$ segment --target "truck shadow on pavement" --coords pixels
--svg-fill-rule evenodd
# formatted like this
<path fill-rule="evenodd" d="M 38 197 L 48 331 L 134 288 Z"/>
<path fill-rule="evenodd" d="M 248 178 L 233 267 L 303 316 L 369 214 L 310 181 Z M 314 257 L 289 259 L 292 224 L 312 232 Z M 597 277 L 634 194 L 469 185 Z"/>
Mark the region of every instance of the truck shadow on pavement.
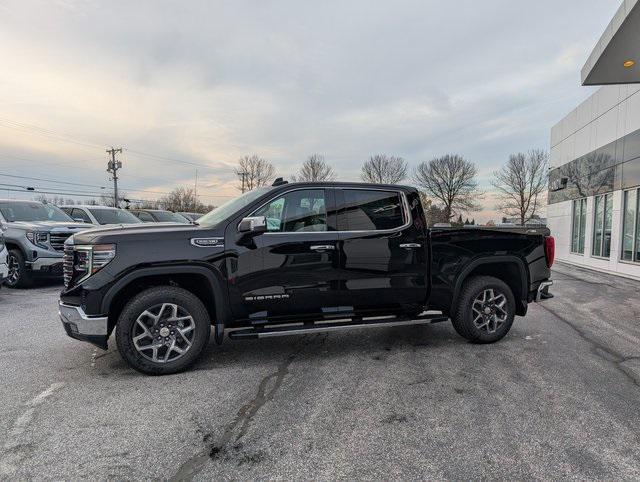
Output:
<path fill-rule="evenodd" d="M 294 354 L 297 359 L 315 364 L 343 358 L 354 359 L 364 363 L 379 363 L 387 361 L 391 356 L 435 349 L 468 349 L 469 343 L 457 335 L 449 323 L 442 323 L 437 325 L 421 325 L 398 327 L 382 327 L 333 333 L 304 334 L 259 340 L 232 341 L 225 337 L 223 345 L 216 345 L 212 339 L 199 361 L 187 371 L 173 376 L 186 376 L 193 371 L 215 371 L 229 369 L 252 369 L 279 362 Z M 127 371 L 138 376 L 144 376 L 129 368 L 119 355 L 115 347 L 115 340 L 112 336 L 109 342 L 110 348 L 108 352 L 98 352 L 94 359 L 97 366 L 107 371 L 117 371 L 121 377 Z"/>

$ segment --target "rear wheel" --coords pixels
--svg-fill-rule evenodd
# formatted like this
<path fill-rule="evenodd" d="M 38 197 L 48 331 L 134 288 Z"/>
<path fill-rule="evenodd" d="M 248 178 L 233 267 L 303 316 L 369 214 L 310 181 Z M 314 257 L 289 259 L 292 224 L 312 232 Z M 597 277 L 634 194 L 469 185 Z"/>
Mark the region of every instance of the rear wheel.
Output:
<path fill-rule="evenodd" d="M 200 300 L 190 292 L 179 287 L 159 286 L 142 292 L 130 300 L 119 317 L 116 328 L 116 340 L 119 352 L 128 364 L 142 373 L 157 375 L 174 373 L 184 370 L 194 363 L 208 344 L 211 328 L 208 312 Z"/>
<path fill-rule="evenodd" d="M 509 331 L 513 323 L 515 312 L 515 298 L 509 286 L 501 280 L 490 276 L 478 276 L 468 279 L 463 285 L 452 320 L 454 328 L 458 334 L 475 343 L 491 343 L 502 339 Z"/>
<path fill-rule="evenodd" d="M 10 288 L 27 288 L 33 286 L 33 280 L 31 275 L 27 270 L 24 256 L 20 250 L 16 249 L 9 250 L 8 259 L 8 277 L 4 283 Z"/>

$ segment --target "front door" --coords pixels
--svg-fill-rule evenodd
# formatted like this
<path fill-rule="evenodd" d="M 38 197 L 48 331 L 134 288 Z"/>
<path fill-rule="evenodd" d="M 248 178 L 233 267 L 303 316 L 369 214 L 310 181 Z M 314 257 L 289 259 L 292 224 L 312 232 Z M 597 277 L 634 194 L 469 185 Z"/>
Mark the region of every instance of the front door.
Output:
<path fill-rule="evenodd" d="M 424 306 L 428 296 L 428 249 L 420 204 L 416 193 L 374 188 L 347 188 L 336 191 L 338 210 L 337 222 L 340 233 L 342 296 L 342 304 L 351 307 L 352 312 L 364 314 L 368 311 L 397 311 L 414 313 Z"/>
<path fill-rule="evenodd" d="M 278 195 L 254 211 L 249 216 L 265 216 L 267 221 L 267 232 L 256 236 L 249 242 L 237 247 L 238 257 L 231 261 L 230 294 L 237 319 L 273 320 L 315 317 L 335 311 L 339 303 L 338 296 L 340 285 L 337 277 L 339 262 L 338 238 L 335 228 L 335 212 L 332 189 L 294 189 Z"/>

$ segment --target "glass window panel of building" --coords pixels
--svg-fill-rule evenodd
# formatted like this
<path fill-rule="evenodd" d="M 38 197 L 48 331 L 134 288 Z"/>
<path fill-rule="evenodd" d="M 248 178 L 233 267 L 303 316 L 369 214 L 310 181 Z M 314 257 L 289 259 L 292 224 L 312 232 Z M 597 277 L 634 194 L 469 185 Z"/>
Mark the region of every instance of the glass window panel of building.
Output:
<path fill-rule="evenodd" d="M 623 207 L 623 230 L 622 251 L 621 258 L 625 261 L 629 261 L 640 262 L 640 212 L 639 208 L 640 194 L 640 189 L 632 189 L 624 192 Z"/>
<path fill-rule="evenodd" d="M 586 214 L 587 202 L 586 197 L 582 199 L 573 200 L 572 236 L 571 252 L 578 254 L 584 254 L 586 221 Z"/>
<path fill-rule="evenodd" d="M 595 196 L 595 206 L 592 256 L 609 258 L 611 249 L 612 204 L 612 194 Z"/>

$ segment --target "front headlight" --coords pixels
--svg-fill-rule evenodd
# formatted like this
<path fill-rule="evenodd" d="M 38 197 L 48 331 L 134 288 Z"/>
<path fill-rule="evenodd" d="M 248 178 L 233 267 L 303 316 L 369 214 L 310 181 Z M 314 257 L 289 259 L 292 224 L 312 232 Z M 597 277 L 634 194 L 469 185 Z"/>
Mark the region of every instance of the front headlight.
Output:
<path fill-rule="evenodd" d="M 79 282 L 94 274 L 108 264 L 116 255 L 116 244 L 101 244 L 99 245 L 73 245 L 73 274 L 71 277 Z"/>
<path fill-rule="evenodd" d="M 48 233 L 44 232 L 32 231 L 27 231 L 26 236 L 29 241 L 36 246 L 43 248 L 48 248 L 46 244 L 48 240 Z"/>

